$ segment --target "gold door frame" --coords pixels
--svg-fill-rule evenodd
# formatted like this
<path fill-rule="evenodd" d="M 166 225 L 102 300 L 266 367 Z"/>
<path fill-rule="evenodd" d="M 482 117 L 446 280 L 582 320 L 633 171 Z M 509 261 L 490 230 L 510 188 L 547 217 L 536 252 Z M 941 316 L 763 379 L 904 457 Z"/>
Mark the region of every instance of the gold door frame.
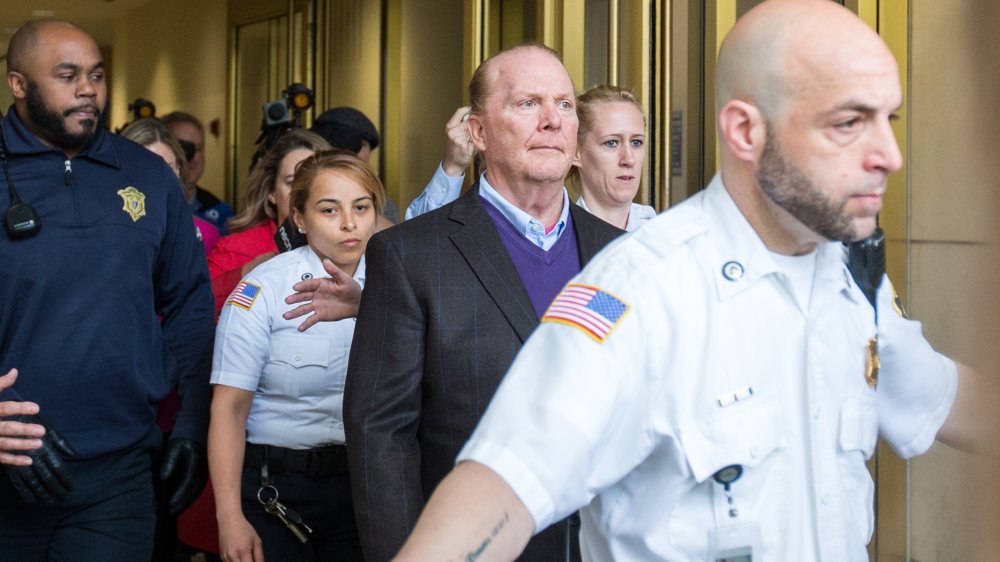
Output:
<path fill-rule="evenodd" d="M 226 150 L 226 167 L 225 198 L 233 203 L 238 213 L 241 200 L 242 183 L 248 174 L 246 136 L 240 125 L 252 123 L 251 112 L 260 117 L 259 109 L 264 103 L 279 99 L 283 90 L 293 82 L 299 82 L 314 90 L 314 62 L 313 58 L 315 39 L 311 31 L 314 27 L 315 7 L 314 0 L 228 0 L 229 60 L 228 66 L 227 117 L 226 137 L 229 141 Z M 240 31 L 255 24 L 267 24 L 269 37 L 266 61 L 258 61 L 266 71 L 265 85 L 266 99 L 259 100 L 259 105 L 241 99 L 242 90 L 240 80 L 241 54 Z M 303 114 L 303 126 L 311 123 L 311 110 Z"/>
<path fill-rule="evenodd" d="M 637 201 L 663 209 L 670 200 L 666 173 L 669 166 L 668 120 L 665 111 L 670 105 L 670 90 L 671 80 L 669 71 L 671 0 L 628 1 L 608 0 L 607 23 L 607 82 L 632 88 L 647 112 L 647 154 Z M 535 39 L 561 53 L 565 65 L 575 85 L 581 91 L 592 85 L 584 82 L 586 29 L 585 0 L 537 0 L 534 5 Z M 469 80 L 480 62 L 497 51 L 507 42 L 520 42 L 525 37 L 503 30 L 499 20 L 504 17 L 502 0 L 466 0 L 467 47 L 464 79 Z M 522 8 L 525 2 L 516 2 L 518 8 Z"/>
<path fill-rule="evenodd" d="M 844 4 L 879 33 L 896 58 L 903 91 L 903 105 L 898 112 L 899 118 L 894 126 L 895 136 L 904 160 L 904 167 L 889 176 L 888 187 L 879 223 L 885 232 L 887 243 L 887 270 L 902 301 L 906 304 L 910 277 L 909 186 L 908 176 L 909 112 L 910 97 L 909 84 L 909 7 L 907 2 L 887 2 L 883 0 L 845 0 Z M 876 453 L 869 464 L 875 483 L 875 532 L 869 547 L 869 554 L 872 560 L 909 560 L 909 532 L 908 477 L 909 463 L 901 458 L 884 442 L 880 440 Z"/>

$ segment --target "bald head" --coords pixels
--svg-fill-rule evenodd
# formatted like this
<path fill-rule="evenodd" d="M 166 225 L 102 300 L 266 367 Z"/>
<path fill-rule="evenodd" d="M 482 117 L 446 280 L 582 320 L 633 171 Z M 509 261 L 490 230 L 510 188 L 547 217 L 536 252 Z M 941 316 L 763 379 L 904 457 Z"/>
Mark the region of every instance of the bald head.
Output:
<path fill-rule="evenodd" d="M 755 7 L 739 20 L 725 39 L 720 50 L 716 67 L 716 110 L 721 109 L 728 101 L 739 100 L 751 102 L 771 121 L 780 115 L 786 101 L 806 89 L 816 87 L 833 64 L 840 60 L 873 56 L 892 59 L 892 55 L 877 34 L 849 10 L 830 0 L 768 0 Z"/>
<path fill-rule="evenodd" d="M 830 0 L 766 0 L 740 19 L 723 43 L 718 59 L 716 81 L 721 172 L 726 186 L 738 207 L 771 251 L 789 254 L 811 253 L 818 243 L 826 240 L 853 241 L 872 233 L 889 174 L 903 165 L 892 124 L 903 101 L 895 58 L 877 34 L 847 9 Z"/>
<path fill-rule="evenodd" d="M 71 158 L 88 146 L 98 135 L 107 97 L 104 63 L 99 48 L 91 36 L 78 27 L 66 21 L 48 20 L 28 23 L 16 32 L 9 45 L 7 82 L 15 101 L 14 105 L 17 115 L 28 129 L 44 143 L 61 149 Z"/>
<path fill-rule="evenodd" d="M 9 43 L 7 54 L 8 70 L 26 74 L 31 70 L 32 59 L 38 53 L 42 38 L 51 31 L 64 31 L 74 32 L 84 36 L 97 46 L 86 32 L 72 23 L 60 20 L 40 20 L 30 22 L 22 26 L 12 37 Z"/>
<path fill-rule="evenodd" d="M 575 108 L 576 97 L 572 80 L 557 54 L 549 48 L 536 44 L 527 44 L 510 48 L 492 57 L 479 66 L 470 84 L 470 105 L 472 109 L 468 121 L 471 141 L 484 157 L 487 182 L 510 202 L 546 225 L 554 224 L 562 207 L 563 185 L 575 154 L 578 123 Z"/>
<path fill-rule="evenodd" d="M 540 43 L 526 43 L 507 48 L 490 57 L 481 63 L 474 73 L 469 85 L 471 113 L 482 114 L 489 96 L 493 93 L 495 83 L 505 63 L 518 55 L 534 51 L 549 55 L 561 64 L 562 60 L 558 52 Z"/>

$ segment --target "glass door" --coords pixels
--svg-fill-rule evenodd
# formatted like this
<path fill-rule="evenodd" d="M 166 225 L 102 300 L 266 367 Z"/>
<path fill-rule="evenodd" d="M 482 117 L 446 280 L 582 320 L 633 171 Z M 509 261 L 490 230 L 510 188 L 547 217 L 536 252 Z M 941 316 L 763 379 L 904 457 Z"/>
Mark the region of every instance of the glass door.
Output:
<path fill-rule="evenodd" d="M 266 103 L 282 100 L 282 93 L 293 83 L 302 83 L 311 89 L 315 88 L 313 77 L 314 42 L 313 33 L 314 6 L 312 0 L 294 0 L 257 3 L 249 10 L 245 4 L 230 0 L 231 35 L 230 94 L 230 147 L 228 155 L 230 181 L 226 196 L 238 206 L 241 202 L 242 186 L 248 174 L 252 159 L 261 135 L 264 118 L 263 108 Z M 312 111 L 303 115 L 305 125 L 311 122 Z"/>

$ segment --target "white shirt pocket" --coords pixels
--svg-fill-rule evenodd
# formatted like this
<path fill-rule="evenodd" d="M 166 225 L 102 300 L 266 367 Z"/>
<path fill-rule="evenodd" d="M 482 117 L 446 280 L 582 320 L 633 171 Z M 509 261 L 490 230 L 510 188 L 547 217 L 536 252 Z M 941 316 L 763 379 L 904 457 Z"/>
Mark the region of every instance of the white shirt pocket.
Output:
<path fill-rule="evenodd" d="M 841 450 L 838 456 L 838 463 L 843 481 L 844 489 L 851 492 L 844 495 L 853 516 L 851 520 L 857 524 L 860 537 L 865 544 L 869 541 L 874 529 L 874 514 L 873 510 L 874 492 L 874 484 L 864 461 L 870 459 L 876 447 L 878 434 L 878 415 L 875 395 L 848 398 L 841 407 L 840 430 L 839 441 Z"/>
<path fill-rule="evenodd" d="M 721 485 L 711 479 L 720 469 L 738 464 L 744 470 L 739 479 L 731 484 L 742 521 L 767 522 L 775 532 L 764 537 L 765 552 L 774 552 L 777 547 L 775 540 L 784 530 L 784 519 L 780 513 L 785 509 L 789 491 L 787 460 L 781 451 L 787 447 L 787 436 L 780 404 L 775 394 L 760 394 L 724 407 L 717 407 L 706 415 L 680 423 L 680 439 L 691 476 L 690 486 L 678 499 L 670 520 L 670 543 L 695 559 L 708 559 L 708 529 L 715 528 L 717 521 L 728 520 L 726 502 Z"/>
<path fill-rule="evenodd" d="M 846 400 L 841 407 L 840 432 L 840 444 L 843 452 L 860 451 L 863 455 L 865 460 L 871 459 L 877 442 L 878 428 L 878 417 L 875 395 L 870 396 L 853 397 Z"/>
<path fill-rule="evenodd" d="M 786 438 L 780 408 L 775 394 L 753 396 L 743 401 L 718 409 L 702 419 L 681 424 L 681 439 L 692 475 L 699 484 L 712 477 L 719 469 L 732 465 L 741 465 L 745 469 L 759 466 L 773 451 L 786 446 Z"/>
<path fill-rule="evenodd" d="M 318 396 L 328 391 L 328 382 L 327 368 L 329 364 L 330 346 L 329 337 L 297 333 L 284 335 L 276 335 L 272 337 L 269 360 L 265 370 L 265 378 L 274 378 L 275 388 L 281 387 L 281 394 L 292 397 Z"/>

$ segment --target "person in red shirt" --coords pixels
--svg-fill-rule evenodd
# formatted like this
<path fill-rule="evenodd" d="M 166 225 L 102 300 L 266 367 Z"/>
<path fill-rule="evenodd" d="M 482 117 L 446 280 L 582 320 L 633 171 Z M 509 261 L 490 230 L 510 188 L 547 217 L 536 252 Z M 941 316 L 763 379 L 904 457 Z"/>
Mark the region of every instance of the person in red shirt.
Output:
<path fill-rule="evenodd" d="M 222 238 L 208 255 L 208 261 L 217 317 L 230 293 L 244 276 L 256 266 L 276 255 L 278 250 L 273 237 L 277 228 L 288 216 L 288 196 L 296 167 L 300 162 L 317 151 L 330 149 L 329 144 L 317 134 L 304 130 L 293 130 L 284 134 L 260 160 L 251 172 L 244 185 L 242 210 L 227 223 L 230 234 Z"/>

